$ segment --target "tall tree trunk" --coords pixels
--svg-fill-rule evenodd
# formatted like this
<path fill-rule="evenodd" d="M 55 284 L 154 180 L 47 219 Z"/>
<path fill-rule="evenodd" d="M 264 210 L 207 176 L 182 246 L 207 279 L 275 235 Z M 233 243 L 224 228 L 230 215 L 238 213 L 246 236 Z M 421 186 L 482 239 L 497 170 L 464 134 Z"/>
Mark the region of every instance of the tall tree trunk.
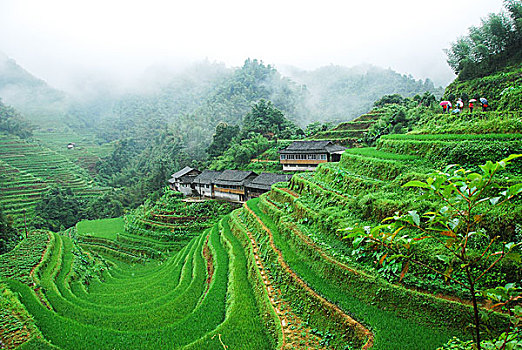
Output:
<path fill-rule="evenodd" d="M 474 312 L 475 334 L 474 336 L 476 344 L 476 348 L 477 350 L 481 350 L 480 337 L 480 319 L 477 300 L 475 293 L 474 281 L 469 266 L 466 267 L 466 272 L 469 283 L 470 291 L 471 292 L 473 308 Z"/>

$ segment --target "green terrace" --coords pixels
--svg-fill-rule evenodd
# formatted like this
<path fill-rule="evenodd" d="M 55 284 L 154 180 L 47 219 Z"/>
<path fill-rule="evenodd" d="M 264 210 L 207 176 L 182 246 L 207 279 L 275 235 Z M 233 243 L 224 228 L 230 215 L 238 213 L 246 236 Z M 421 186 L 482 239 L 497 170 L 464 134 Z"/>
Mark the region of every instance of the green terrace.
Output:
<path fill-rule="evenodd" d="M 70 130 L 65 130 L 61 131 L 55 130 L 51 132 L 47 131 L 38 130 L 33 133 L 32 140 L 58 153 L 77 165 L 87 170 L 91 174 L 95 174 L 96 162 L 101 158 L 109 155 L 113 148 L 113 144 L 108 143 L 100 145 L 96 139 L 96 135 L 85 131 L 80 134 Z M 66 146 L 70 143 L 75 143 L 74 148 L 70 149 Z"/>
<path fill-rule="evenodd" d="M 42 194 L 52 185 L 56 185 L 70 189 L 76 194 L 82 197 L 90 197 L 97 196 L 106 191 L 106 189 L 94 185 L 93 181 L 86 172 L 63 156 L 47 148 L 28 141 L 22 140 L 14 136 L 1 134 L 0 139 L 0 168 L 2 172 L 0 176 L 0 188 L 3 194 L 0 203 L 7 213 L 13 216 L 16 226 L 22 225 L 24 210 L 27 215 L 31 215 Z"/>
<path fill-rule="evenodd" d="M 352 148 L 355 147 L 361 147 L 361 139 L 368 130 L 377 120 L 381 115 L 380 111 L 367 113 L 361 116 L 352 121 L 340 123 L 339 125 L 332 129 L 324 131 L 320 131 L 313 135 L 307 138 L 307 140 L 330 140 L 340 145 Z"/>
<path fill-rule="evenodd" d="M 377 149 L 391 153 L 420 156 L 432 162 L 436 165 L 440 167 L 446 164 L 476 165 L 482 164 L 491 159 L 502 159 L 512 154 L 522 153 L 522 135 L 518 133 L 508 134 L 487 133 L 487 134 L 413 134 L 387 135 L 380 138 L 377 142 Z"/>
<path fill-rule="evenodd" d="M 42 236 L 39 241 L 45 248 L 45 254 L 34 254 L 37 258 L 19 266 L 27 266 L 33 269 L 37 285 L 10 273 L 5 275 L 4 270 L 10 271 L 11 265 L 2 265 L 3 290 L 8 293 L 14 292 L 34 319 L 34 323 L 44 337 L 33 336 L 22 348 L 50 348 L 54 346 L 64 349 L 81 347 L 88 349 L 129 348 L 149 348 L 222 349 L 221 341 L 235 349 L 268 349 L 276 346 L 277 338 L 270 335 L 266 325 L 275 322 L 270 317 L 263 321 L 258 303 L 265 298 L 260 290 L 257 295 L 251 287 L 246 255 L 239 241 L 231 232 L 225 218 L 212 228 L 193 238 L 180 249 L 173 251 L 162 259 L 133 260 L 120 243 L 103 250 L 76 237 L 86 237 L 84 230 L 100 229 L 102 235 L 121 229 L 122 223 L 107 222 L 107 228 L 102 222 L 80 225 L 82 234 L 69 231 L 62 235 L 51 233 L 51 241 Z M 12 262 L 14 256 L 24 259 L 20 246 L 6 256 Z M 100 241 L 104 245 L 111 240 L 105 238 Z"/>

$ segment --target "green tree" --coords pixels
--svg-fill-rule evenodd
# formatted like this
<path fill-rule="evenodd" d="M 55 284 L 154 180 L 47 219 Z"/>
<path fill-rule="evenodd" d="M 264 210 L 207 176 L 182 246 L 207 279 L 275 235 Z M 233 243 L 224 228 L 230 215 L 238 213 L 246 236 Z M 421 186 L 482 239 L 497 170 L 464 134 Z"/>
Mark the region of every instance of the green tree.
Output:
<path fill-rule="evenodd" d="M 12 221 L 9 217 L 5 215 L 2 209 L 0 207 L 0 254 L 5 253 L 13 248 L 19 240 L 19 236 L 16 230 L 12 225 Z"/>
<path fill-rule="evenodd" d="M 396 104 L 400 105 L 404 102 L 404 98 L 399 94 L 394 94 L 390 95 L 385 95 L 375 102 L 374 105 L 375 108 L 381 108 L 387 105 Z"/>
<path fill-rule="evenodd" d="M 212 142 L 209 146 L 206 151 L 210 158 L 214 158 L 221 155 L 230 147 L 234 140 L 238 138 L 240 129 L 239 126 L 234 125 L 230 125 L 224 122 L 220 122 L 216 127 Z"/>
<path fill-rule="evenodd" d="M 42 195 L 41 201 L 36 206 L 35 211 L 37 214 L 32 223 L 34 227 L 48 229 L 56 231 L 73 226 L 82 218 L 82 213 L 83 201 L 69 189 L 64 189 L 57 187 L 52 187 Z"/>
<path fill-rule="evenodd" d="M 32 132 L 29 126 L 29 123 L 23 120 L 20 114 L 13 108 L 3 104 L 0 98 L 0 131 L 16 135 L 22 138 L 26 138 L 31 136 Z"/>
<path fill-rule="evenodd" d="M 286 119 L 283 113 L 273 105 L 271 101 L 262 99 L 253 105 L 251 111 L 245 115 L 241 132 L 241 138 L 243 139 L 247 138 L 250 133 L 260 134 L 268 138 L 289 138 L 295 135 L 303 134 L 302 130 L 293 123 Z"/>
<path fill-rule="evenodd" d="M 502 68 L 514 64 L 519 64 L 522 60 L 522 39 L 522 27 L 521 23 L 522 7 L 522 2 L 515 0 L 504 1 L 504 11 L 497 14 L 489 14 L 486 18 L 482 19 L 480 26 L 470 27 L 468 36 L 459 38 L 456 42 L 452 43 L 450 48 L 446 51 L 448 64 L 458 76 L 459 80 L 465 80 L 487 75 Z"/>
<path fill-rule="evenodd" d="M 261 135 L 257 134 L 250 134 L 247 138 L 238 143 L 233 144 L 230 148 L 225 151 L 223 155 L 218 157 L 217 160 L 212 163 L 210 167 L 215 170 L 234 169 L 240 169 L 247 165 L 251 160 L 267 150 L 273 143 Z"/>
<path fill-rule="evenodd" d="M 397 215 L 383 220 L 383 224 L 367 230 L 361 227 L 349 228 L 348 238 L 352 238 L 354 246 L 362 245 L 370 249 L 380 249 L 385 252 L 380 262 L 389 261 L 404 262 L 401 279 L 407 271 L 410 263 L 416 264 L 456 284 L 469 291 L 472 300 L 474 329 L 473 335 L 476 348 L 481 349 L 481 321 L 477 297 L 479 293 L 478 284 L 502 259 L 509 258 L 520 264 L 520 243 L 499 242 L 499 237 L 492 237 L 480 227 L 480 222 L 493 208 L 501 205 L 522 193 L 522 182 L 500 190 L 497 173 L 503 169 L 514 159 L 522 155 L 512 155 L 496 163 L 489 161 L 480 167 L 480 173 L 460 169 L 452 171 L 452 166 L 447 167 L 445 171 L 430 174 L 426 181 L 410 181 L 403 186 L 423 189 L 427 198 L 444 203 L 437 211 L 431 211 L 421 214 L 414 210 L 402 215 Z M 414 247 L 425 239 L 439 245 L 443 252 L 435 256 L 446 268 L 441 270 L 433 261 L 423 259 L 416 254 Z M 479 245 L 480 240 L 486 240 L 485 244 Z"/>
<path fill-rule="evenodd" d="M 82 218 L 90 219 L 109 218 L 113 218 L 118 217 L 123 215 L 123 205 L 116 195 L 112 193 L 107 193 L 99 197 L 95 197 L 88 202 L 83 209 Z"/>
<path fill-rule="evenodd" d="M 305 130 L 304 133 L 307 137 L 311 136 L 321 131 L 326 131 L 334 126 L 330 123 L 314 122 L 307 125 Z"/>

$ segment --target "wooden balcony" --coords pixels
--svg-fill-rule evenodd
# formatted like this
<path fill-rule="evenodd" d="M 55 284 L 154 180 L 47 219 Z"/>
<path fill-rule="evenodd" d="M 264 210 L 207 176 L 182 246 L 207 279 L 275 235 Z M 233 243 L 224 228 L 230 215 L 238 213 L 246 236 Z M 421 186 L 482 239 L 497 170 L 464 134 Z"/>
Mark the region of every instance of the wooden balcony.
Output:
<path fill-rule="evenodd" d="M 290 164 L 309 165 L 315 165 L 328 162 L 326 161 L 328 160 L 316 160 L 312 159 L 302 160 L 290 159 L 292 160 L 286 159 L 284 160 L 280 160 L 280 163 L 283 164 Z"/>
<path fill-rule="evenodd" d="M 227 193 L 231 193 L 235 194 L 244 195 L 245 193 L 244 189 L 238 189 L 222 188 L 215 186 L 214 189 L 216 191 Z"/>

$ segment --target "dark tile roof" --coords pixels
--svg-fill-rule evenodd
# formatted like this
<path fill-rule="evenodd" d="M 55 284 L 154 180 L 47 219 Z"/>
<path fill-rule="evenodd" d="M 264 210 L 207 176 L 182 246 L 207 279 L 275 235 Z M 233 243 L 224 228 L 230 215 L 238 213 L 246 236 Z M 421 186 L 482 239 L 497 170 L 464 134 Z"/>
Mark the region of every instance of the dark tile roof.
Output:
<path fill-rule="evenodd" d="M 222 172 L 221 171 L 205 170 L 204 171 L 194 178 L 193 183 L 197 184 L 201 183 L 202 184 L 210 184 L 214 183 L 216 179 L 220 176 Z"/>
<path fill-rule="evenodd" d="M 342 152 L 346 150 L 346 147 L 341 146 L 339 145 L 333 144 L 325 147 L 327 151 L 331 154 L 331 153 Z"/>
<path fill-rule="evenodd" d="M 180 183 L 186 184 L 190 184 L 194 182 L 195 176 L 191 175 L 193 176 L 183 176 L 179 178 Z"/>
<path fill-rule="evenodd" d="M 247 178 L 258 175 L 256 173 L 251 171 L 229 170 L 224 170 L 217 178 L 215 183 L 223 185 L 241 185 Z"/>
<path fill-rule="evenodd" d="M 325 140 L 320 141 L 295 141 L 290 145 L 284 149 L 279 152 L 280 153 L 320 153 L 325 152 L 332 153 L 331 149 L 335 152 L 340 151 L 339 147 L 345 148 L 341 146 L 334 145 L 331 141 Z"/>
<path fill-rule="evenodd" d="M 267 173 L 263 173 L 248 182 L 245 186 L 250 188 L 266 190 L 270 190 L 272 185 L 279 182 L 283 182 L 291 180 L 292 175 L 280 174 Z"/>
<path fill-rule="evenodd" d="M 189 173 L 194 170 L 197 172 L 199 172 L 198 170 L 190 167 L 184 167 L 184 168 L 177 172 L 171 175 L 172 178 L 179 178 Z"/>

